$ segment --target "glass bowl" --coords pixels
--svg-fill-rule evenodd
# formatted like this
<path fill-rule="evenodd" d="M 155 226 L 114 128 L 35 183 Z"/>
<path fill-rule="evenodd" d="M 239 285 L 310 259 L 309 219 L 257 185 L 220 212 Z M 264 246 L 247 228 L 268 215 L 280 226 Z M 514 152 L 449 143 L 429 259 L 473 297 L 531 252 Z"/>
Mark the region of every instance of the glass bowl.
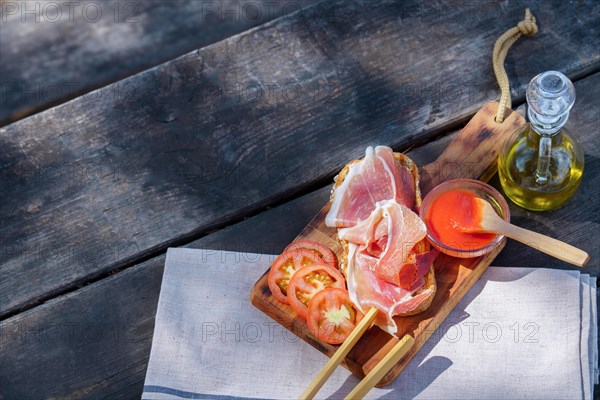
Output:
<path fill-rule="evenodd" d="M 435 199 L 440 195 L 448 191 L 457 189 L 469 191 L 477 197 L 485 200 L 490 203 L 498 215 L 502 217 L 505 221 L 510 222 L 510 211 L 507 203 L 503 196 L 493 187 L 480 181 L 469 179 L 453 179 L 445 182 L 437 186 L 426 195 L 421 204 L 420 215 L 424 222 L 427 228 L 427 237 L 432 246 L 441 252 L 454 257 L 465 258 L 471 258 L 480 256 L 489 253 L 497 246 L 504 237 L 503 235 L 497 235 L 491 242 L 484 246 L 476 248 L 467 242 L 461 243 L 453 242 L 451 245 L 443 243 L 433 235 L 430 223 L 427 218 L 428 212 Z"/>

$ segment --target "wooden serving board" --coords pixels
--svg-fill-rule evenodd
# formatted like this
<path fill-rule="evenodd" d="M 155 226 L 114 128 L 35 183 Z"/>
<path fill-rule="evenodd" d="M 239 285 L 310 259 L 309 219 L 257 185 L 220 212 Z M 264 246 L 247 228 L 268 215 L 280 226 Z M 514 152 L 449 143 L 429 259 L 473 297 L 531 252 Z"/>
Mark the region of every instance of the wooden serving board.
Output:
<path fill-rule="evenodd" d="M 486 103 L 444 151 L 436 161 L 420 168 L 422 196 L 438 184 L 450 179 L 461 178 L 477 178 L 487 181 L 495 173 L 496 167 L 495 161 L 505 139 L 517 128 L 526 122 L 520 114 L 507 109 L 505 121 L 501 124 L 494 123 L 498 103 Z M 505 245 L 505 239 L 491 253 L 477 258 L 461 259 L 440 254 L 434 262 L 437 290 L 432 304 L 425 312 L 409 317 L 396 317 L 399 339 L 409 333 L 415 340 L 415 344 L 403 359 L 384 376 L 377 386 L 382 387 L 391 383 L 405 367 L 466 293 L 479 278 Z M 254 286 L 250 297 L 252 304 L 323 353 L 330 357 L 335 353 L 337 347 L 320 341 L 310 333 L 306 322 L 289 306 L 281 303 L 272 297 L 267 281 L 268 270 Z M 354 374 L 361 378 L 368 374 L 393 347 L 398 342 L 398 338 L 392 336 L 373 325 L 363 336 L 350 352 L 342 364 Z M 302 231 L 296 239 L 310 239 L 327 245 L 340 256 L 342 249 L 336 238 L 337 233 L 335 228 L 326 227 L 324 221 L 329 208 L 328 203 Z"/>

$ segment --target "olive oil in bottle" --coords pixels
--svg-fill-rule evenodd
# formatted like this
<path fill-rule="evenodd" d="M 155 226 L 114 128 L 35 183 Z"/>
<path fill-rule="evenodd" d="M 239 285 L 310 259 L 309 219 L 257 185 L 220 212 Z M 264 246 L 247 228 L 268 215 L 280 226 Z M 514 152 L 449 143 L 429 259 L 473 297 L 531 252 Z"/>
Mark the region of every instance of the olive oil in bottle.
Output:
<path fill-rule="evenodd" d="M 564 204 L 575 192 L 581 180 L 584 166 L 584 153 L 582 147 L 564 126 L 568 118 L 570 110 L 575 100 L 575 90 L 570 80 L 558 71 L 547 71 L 533 78 L 527 90 L 528 114 L 530 122 L 513 133 L 501 150 L 498 161 L 498 171 L 501 184 L 505 193 L 514 203 L 529 210 L 540 211 L 556 209 Z"/>

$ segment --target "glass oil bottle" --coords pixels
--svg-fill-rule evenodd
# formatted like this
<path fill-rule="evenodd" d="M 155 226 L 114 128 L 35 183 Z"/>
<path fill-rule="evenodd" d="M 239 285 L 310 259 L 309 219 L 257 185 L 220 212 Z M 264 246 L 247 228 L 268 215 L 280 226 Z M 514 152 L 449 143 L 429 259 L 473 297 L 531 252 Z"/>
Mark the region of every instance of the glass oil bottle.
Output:
<path fill-rule="evenodd" d="M 574 194 L 581 181 L 584 167 L 584 149 L 564 126 L 567 120 L 575 99 L 575 92 L 572 82 L 562 73 L 555 71 L 547 71 L 533 78 L 527 90 L 528 116 L 530 122 L 514 132 L 504 145 L 498 160 L 498 171 L 501 184 L 506 195 L 516 204 L 526 209 L 537 211 L 553 210 L 560 207 Z"/>

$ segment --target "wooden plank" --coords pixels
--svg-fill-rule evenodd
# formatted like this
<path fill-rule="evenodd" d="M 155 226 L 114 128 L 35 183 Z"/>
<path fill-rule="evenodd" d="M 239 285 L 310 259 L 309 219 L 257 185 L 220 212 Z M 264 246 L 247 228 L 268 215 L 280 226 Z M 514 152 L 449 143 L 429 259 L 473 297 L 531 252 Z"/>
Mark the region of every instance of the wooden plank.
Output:
<path fill-rule="evenodd" d="M 0 122 L 0 126 L 48 108 L 191 51 L 205 46 L 287 14 L 314 3 L 318 0 L 244 1 L 223 0 L 206 2 L 191 0 L 171 0 L 167 2 L 158 0 L 122 1 L 38 2 L 7 1 L 0 4 Z"/>
<path fill-rule="evenodd" d="M 486 11 L 490 3 L 470 3 L 454 8 L 441 1 L 431 4 L 445 11 L 436 16 L 435 29 L 421 29 L 432 11 L 411 2 L 360 2 L 320 2 L 316 19 L 298 13 L 202 49 L 103 89 L 0 129 L 0 159 L 3 199 L 0 208 L 2 263 L 0 267 L 0 315 L 6 316 L 163 251 L 167 246 L 186 242 L 216 228 L 325 184 L 346 160 L 360 155 L 368 144 L 381 143 L 400 149 L 431 139 L 471 115 L 496 88 L 490 65 L 490 50 L 496 38 L 519 18 L 525 4 L 512 2 L 493 14 Z M 558 4 L 554 9 L 540 6 L 537 15 L 546 28 L 538 37 L 520 42 L 511 50 L 508 63 L 516 101 L 523 98 L 524 85 L 540 70 L 556 67 L 575 77 L 599 67 L 600 57 L 594 46 L 600 33 L 600 3 Z M 565 42 L 550 52 L 546 49 L 558 36 Z M 478 16 L 466 20 L 465 12 Z M 119 92 L 116 97 L 101 94 Z M 442 69 L 439 60 L 446 60 Z"/>
<path fill-rule="evenodd" d="M 66 397 L 73 392 L 82 398 L 140 398 L 150 347 L 155 312 L 165 256 L 159 256 L 69 294 L 57 298 L 31 310 L 0 322 L 0 352 L 3 361 L 0 365 L 0 395 L 6 398 Z M 565 213 L 558 223 L 564 233 L 556 236 L 562 240 L 569 241 L 582 236 L 581 246 L 593 256 L 583 272 L 600 275 L 600 258 L 595 248 L 600 236 L 600 224 L 597 206 L 591 201 L 600 197 L 600 166 L 596 160 L 600 159 L 600 149 L 595 136 L 599 112 L 596 100 L 599 96 L 600 73 L 576 83 L 577 101 L 569 124 L 585 146 L 588 164 L 582 185 L 575 198 L 559 211 Z M 279 253 L 311 219 L 329 199 L 330 184 L 326 187 L 196 241 L 189 247 L 249 252 Z M 565 263 L 538 263 L 540 253 L 511 253 L 524 250 L 510 240 L 496 261 L 496 265 L 519 266 L 549 266 L 555 268 L 569 268 Z M 408 155 L 419 164 L 431 163 L 448 144 L 447 137 L 413 150 Z M 521 216 L 519 224 L 529 229 L 541 224 L 552 227 L 556 212 Z M 574 233 L 584 219 L 592 222 L 581 226 L 582 231 Z M 116 341 L 113 333 L 118 326 L 120 333 Z M 86 326 L 89 330 L 87 339 L 82 331 Z M 97 326 L 102 326 L 102 334 L 96 334 Z M 56 334 L 56 327 L 61 327 L 63 334 Z M 580 209 L 581 202 L 588 204 L 587 208 Z M 77 334 L 70 335 L 69 329 L 76 329 Z M 567 215 L 577 215 L 573 220 Z"/>
<path fill-rule="evenodd" d="M 413 316 L 396 318 L 398 329 L 396 338 L 375 327 L 365 333 L 344 359 L 343 365 L 361 379 L 373 371 L 406 334 L 416 340 L 406 355 L 382 377 L 377 386 L 385 386 L 391 383 L 406 366 L 461 299 L 480 277 L 507 242 L 503 240 L 493 251 L 484 256 L 462 259 L 442 255 L 437 257 L 434 264 L 437 287 L 433 301 L 426 311 Z M 494 120 L 499 103 L 491 102 L 483 106 L 434 162 L 419 167 L 420 175 L 423 179 L 420 183 L 421 192 L 424 197 L 432 188 L 449 179 L 462 178 L 480 179 L 493 166 L 505 140 L 517 129 L 525 123 L 525 119 L 518 113 L 507 109 L 505 122 L 499 125 Z M 320 340 L 311 332 L 304 317 L 300 316 L 293 308 L 280 302 L 273 296 L 269 287 L 267 270 L 254 286 L 250 298 L 256 307 L 329 357 L 333 357 L 338 348 Z M 325 244 L 335 252 L 340 260 L 345 258 L 343 249 L 337 239 L 337 229 L 325 226 L 325 220 L 330 204 L 326 204 L 300 233 L 295 240 L 309 239 Z"/>
<path fill-rule="evenodd" d="M 111 399 L 140 399 L 152 340 L 154 321 L 165 257 L 162 255 L 66 295 L 61 296 L 30 310 L 0 322 L 0 352 L 2 359 L 0 366 L 0 399 L 46 398 Z M 191 244 L 189 247 L 239 252 L 278 253 L 302 228 L 327 199 L 329 189 L 325 188 L 208 236 Z M 286 218 L 286 224 L 273 224 L 274 220 L 280 221 Z"/>

